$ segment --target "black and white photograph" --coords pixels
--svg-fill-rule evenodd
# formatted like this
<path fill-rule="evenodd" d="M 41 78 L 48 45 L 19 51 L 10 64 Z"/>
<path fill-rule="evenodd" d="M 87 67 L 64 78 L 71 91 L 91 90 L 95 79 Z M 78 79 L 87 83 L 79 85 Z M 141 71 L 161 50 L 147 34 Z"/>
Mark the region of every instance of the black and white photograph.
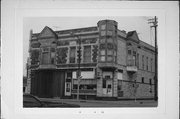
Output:
<path fill-rule="evenodd" d="M 179 18 L 179 2 L 175 1 L 158 2 L 148 1 L 144 2 L 136 1 L 101 1 L 96 0 L 92 1 L 58 1 L 54 0 L 40 1 L 30 1 L 16 0 L 12 1 L 1 1 L 2 8 L 1 37 L 1 63 L 0 75 L 1 111 L 1 119 L 60 119 L 120 119 L 179 119 Z"/>
<path fill-rule="evenodd" d="M 95 17 L 84 17 L 48 18 L 25 18 L 24 21 L 24 55 L 23 96 L 23 106 L 26 107 L 156 107 L 158 104 L 158 97 L 157 60 L 158 56 L 157 47 L 157 40 L 158 18 L 155 16 L 150 17 L 144 16 L 139 17 L 105 17 L 101 18 Z"/>

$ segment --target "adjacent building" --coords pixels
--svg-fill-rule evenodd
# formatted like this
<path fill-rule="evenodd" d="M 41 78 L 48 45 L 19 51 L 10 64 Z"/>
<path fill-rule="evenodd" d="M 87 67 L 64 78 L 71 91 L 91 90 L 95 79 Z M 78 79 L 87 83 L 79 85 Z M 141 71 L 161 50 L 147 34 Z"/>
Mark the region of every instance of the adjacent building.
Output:
<path fill-rule="evenodd" d="M 54 31 L 50 28 L 46 26 L 40 33 L 36 33 L 30 32 L 30 37 L 29 50 L 30 58 L 28 72 L 29 72 L 28 79 L 28 92 L 39 97 L 49 97 L 72 98 L 76 98 L 77 94 L 78 80 L 77 81 L 79 61 L 80 63 L 80 73 L 81 77 L 79 89 L 80 98 L 91 98 L 95 99 L 100 98 L 133 99 L 136 98 L 147 99 L 154 98 L 154 87 L 155 65 L 155 48 L 152 46 L 140 40 L 136 31 L 132 31 L 128 32 L 118 29 L 118 23 L 113 20 L 102 20 L 97 23 L 97 26 L 65 30 L 58 31 Z"/>

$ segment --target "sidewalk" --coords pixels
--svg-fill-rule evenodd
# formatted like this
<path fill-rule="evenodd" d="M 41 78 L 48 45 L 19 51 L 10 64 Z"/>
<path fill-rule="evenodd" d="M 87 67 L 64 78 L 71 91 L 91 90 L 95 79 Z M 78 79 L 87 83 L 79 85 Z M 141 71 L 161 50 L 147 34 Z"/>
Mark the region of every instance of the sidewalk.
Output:
<path fill-rule="evenodd" d="M 137 101 L 133 100 L 122 100 L 112 101 L 96 100 L 79 100 L 79 101 L 75 99 L 67 99 L 51 98 L 39 98 L 43 101 L 59 102 L 67 103 L 72 104 L 78 104 L 82 107 L 127 107 L 125 106 L 130 107 L 137 107 L 135 106 L 140 107 L 155 107 L 157 106 L 157 102 L 156 102 L 153 100 L 135 100 Z"/>

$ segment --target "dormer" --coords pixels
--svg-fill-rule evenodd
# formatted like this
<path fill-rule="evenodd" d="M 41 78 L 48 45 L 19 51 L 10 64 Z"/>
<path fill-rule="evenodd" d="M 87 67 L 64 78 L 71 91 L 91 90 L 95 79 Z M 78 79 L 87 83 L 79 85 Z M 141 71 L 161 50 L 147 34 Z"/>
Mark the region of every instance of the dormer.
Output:
<path fill-rule="evenodd" d="M 44 27 L 44 28 L 38 36 L 38 40 L 41 44 L 43 46 L 56 45 L 53 43 L 55 43 L 58 37 L 56 33 L 50 28 L 47 26 Z"/>
<path fill-rule="evenodd" d="M 133 42 L 139 43 L 140 40 L 139 39 L 138 35 L 136 31 L 130 31 L 129 33 L 128 31 L 127 38 L 126 36 L 127 40 L 128 40 L 135 41 Z"/>
<path fill-rule="evenodd" d="M 46 38 L 44 39 L 51 38 L 57 38 L 57 34 L 50 28 L 47 26 L 45 26 L 43 30 L 41 32 L 38 37 L 38 39 L 43 39 Z"/>

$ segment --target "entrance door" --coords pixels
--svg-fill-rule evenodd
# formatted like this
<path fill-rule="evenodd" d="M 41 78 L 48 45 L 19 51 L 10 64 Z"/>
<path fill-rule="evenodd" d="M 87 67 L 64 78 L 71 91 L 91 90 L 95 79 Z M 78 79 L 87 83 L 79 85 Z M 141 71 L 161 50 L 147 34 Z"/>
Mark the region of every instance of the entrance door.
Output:
<path fill-rule="evenodd" d="M 112 83 L 113 77 L 112 76 L 112 72 L 103 72 L 103 96 L 108 97 L 112 97 Z"/>
<path fill-rule="evenodd" d="M 71 96 L 71 82 L 65 82 L 65 96 Z"/>
<path fill-rule="evenodd" d="M 71 86 L 72 88 L 71 84 L 72 80 L 71 82 L 72 76 L 72 72 L 67 72 L 66 75 L 65 88 L 65 96 L 71 96 Z"/>

